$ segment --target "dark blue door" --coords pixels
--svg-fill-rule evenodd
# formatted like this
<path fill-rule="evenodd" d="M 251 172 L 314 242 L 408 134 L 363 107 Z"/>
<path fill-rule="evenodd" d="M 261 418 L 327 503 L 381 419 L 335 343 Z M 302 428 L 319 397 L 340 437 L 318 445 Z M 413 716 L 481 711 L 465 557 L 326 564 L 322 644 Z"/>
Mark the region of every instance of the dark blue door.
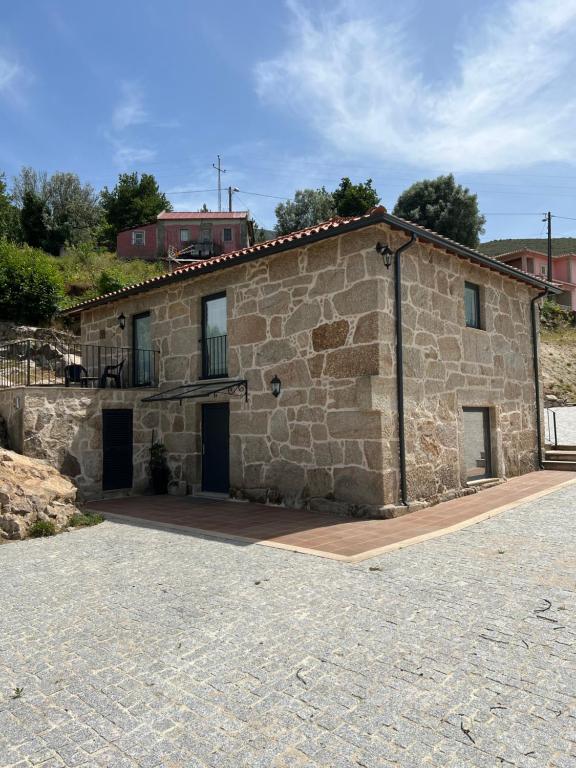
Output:
<path fill-rule="evenodd" d="M 133 481 L 133 414 L 131 409 L 111 409 L 102 411 L 103 476 L 103 490 L 127 489 L 132 487 Z"/>
<path fill-rule="evenodd" d="M 208 492 L 229 493 L 229 406 L 227 402 L 222 404 L 206 404 L 202 406 L 202 490 Z"/>

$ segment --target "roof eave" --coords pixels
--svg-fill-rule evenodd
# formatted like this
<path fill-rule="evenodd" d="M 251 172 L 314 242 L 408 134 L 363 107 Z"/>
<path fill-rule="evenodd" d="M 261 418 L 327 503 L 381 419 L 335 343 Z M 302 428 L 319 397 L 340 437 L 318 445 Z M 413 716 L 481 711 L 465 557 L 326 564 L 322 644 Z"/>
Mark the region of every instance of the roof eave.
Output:
<path fill-rule="evenodd" d="M 92 308 L 164 286 L 166 284 L 188 279 L 195 274 L 208 274 L 230 266 L 243 264 L 260 258 L 265 255 L 271 255 L 301 248 L 309 244 L 323 240 L 336 234 L 343 234 L 380 223 L 388 224 L 393 228 L 415 235 L 419 240 L 429 242 L 448 252 L 451 252 L 541 290 L 547 290 L 551 293 L 562 293 L 559 289 L 547 282 L 516 269 L 474 250 L 461 245 L 386 212 L 382 210 L 378 210 L 368 216 L 339 225 L 334 229 L 329 227 L 300 238 L 290 240 L 260 249 L 256 246 L 251 246 L 255 250 L 230 259 L 220 257 L 212 263 L 208 263 L 196 272 L 185 269 L 162 276 L 155 280 L 133 286 L 70 308 L 59 313 L 63 316 L 73 316 Z"/>

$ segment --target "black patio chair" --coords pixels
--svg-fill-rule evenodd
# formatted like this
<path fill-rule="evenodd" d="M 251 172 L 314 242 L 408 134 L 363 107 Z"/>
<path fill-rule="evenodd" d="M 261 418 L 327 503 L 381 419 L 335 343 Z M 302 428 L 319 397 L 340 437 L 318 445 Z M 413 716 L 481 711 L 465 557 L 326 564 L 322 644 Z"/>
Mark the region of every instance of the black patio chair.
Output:
<path fill-rule="evenodd" d="M 79 364 L 70 364 L 64 367 L 64 372 L 65 386 L 68 387 L 72 384 L 79 384 L 83 387 L 88 387 L 88 382 L 92 379 L 88 375 L 87 369 L 83 366 Z"/>
<path fill-rule="evenodd" d="M 121 362 L 115 365 L 107 365 L 105 368 L 100 380 L 100 388 L 106 388 L 107 382 L 110 379 L 111 384 L 117 388 L 122 388 L 122 370 L 125 362 L 123 359 Z"/>

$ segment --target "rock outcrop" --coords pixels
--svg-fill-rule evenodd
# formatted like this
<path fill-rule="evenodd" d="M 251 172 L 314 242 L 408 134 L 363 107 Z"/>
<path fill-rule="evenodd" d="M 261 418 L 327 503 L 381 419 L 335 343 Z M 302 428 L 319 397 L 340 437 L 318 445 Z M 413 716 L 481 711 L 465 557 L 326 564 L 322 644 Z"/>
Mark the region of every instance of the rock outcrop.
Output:
<path fill-rule="evenodd" d="M 56 529 L 66 527 L 71 517 L 79 511 L 75 504 L 77 490 L 71 482 L 46 462 L 21 455 L 5 449 L 0 449 L 0 538 L 15 539 L 27 538 L 29 527 L 38 520 L 54 522 Z"/>

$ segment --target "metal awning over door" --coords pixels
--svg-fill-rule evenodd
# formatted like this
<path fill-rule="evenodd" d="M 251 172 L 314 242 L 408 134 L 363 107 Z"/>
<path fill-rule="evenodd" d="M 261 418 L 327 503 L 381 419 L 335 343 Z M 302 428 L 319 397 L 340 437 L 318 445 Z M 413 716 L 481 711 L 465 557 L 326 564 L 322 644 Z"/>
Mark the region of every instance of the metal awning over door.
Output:
<path fill-rule="evenodd" d="M 227 394 L 233 396 L 243 396 L 247 402 L 248 394 L 248 382 L 244 379 L 236 380 L 219 380 L 215 381 L 203 380 L 179 386 L 142 399 L 142 402 L 180 401 L 190 399 L 205 398 L 211 396 L 215 397 L 219 394 Z"/>

